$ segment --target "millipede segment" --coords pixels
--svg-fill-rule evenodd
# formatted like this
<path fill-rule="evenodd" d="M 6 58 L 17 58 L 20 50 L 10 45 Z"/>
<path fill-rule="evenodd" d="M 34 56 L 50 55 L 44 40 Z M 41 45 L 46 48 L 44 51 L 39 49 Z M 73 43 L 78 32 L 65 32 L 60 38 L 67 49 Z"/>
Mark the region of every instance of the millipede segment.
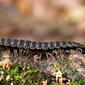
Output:
<path fill-rule="evenodd" d="M 11 46 L 12 42 L 12 40 L 11 39 L 7 39 L 6 41 L 5 39 L 4 45 L 7 46 Z"/>
<path fill-rule="evenodd" d="M 72 48 L 73 47 L 72 42 L 67 41 L 66 44 L 66 45 L 68 48 Z"/>
<path fill-rule="evenodd" d="M 34 50 L 35 48 L 36 50 L 36 46 L 37 42 L 34 42 L 34 41 L 30 43 L 30 49 Z"/>
<path fill-rule="evenodd" d="M 5 43 L 6 39 L 0 39 L 0 45 L 5 45 Z"/>
<path fill-rule="evenodd" d="M 48 42 L 48 48 L 50 49 L 54 49 L 55 47 L 55 43 L 53 42 Z"/>
<path fill-rule="evenodd" d="M 41 50 L 42 48 L 42 42 L 37 42 L 36 45 L 36 49 Z"/>
<path fill-rule="evenodd" d="M 19 45 L 19 40 L 15 39 L 13 41 L 12 39 L 11 47 L 17 47 L 18 43 Z"/>
<path fill-rule="evenodd" d="M 55 42 L 54 46 L 56 50 L 57 49 L 60 49 L 61 45 L 60 47 L 60 42 Z"/>
<path fill-rule="evenodd" d="M 27 41 L 29 40 L 25 41 L 24 46 L 23 48 L 26 49 L 30 49 L 30 45 L 31 41 Z"/>

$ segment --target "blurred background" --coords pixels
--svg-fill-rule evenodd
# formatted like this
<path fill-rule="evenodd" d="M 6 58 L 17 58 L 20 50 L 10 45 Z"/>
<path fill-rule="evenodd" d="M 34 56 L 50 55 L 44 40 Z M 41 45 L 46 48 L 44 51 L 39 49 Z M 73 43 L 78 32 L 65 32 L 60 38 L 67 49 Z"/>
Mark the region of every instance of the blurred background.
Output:
<path fill-rule="evenodd" d="M 53 41 L 71 40 L 69 41 L 73 40 L 84 44 L 85 42 L 85 0 L 0 0 L 0 38 L 14 38 L 28 40 L 45 41 Z"/>

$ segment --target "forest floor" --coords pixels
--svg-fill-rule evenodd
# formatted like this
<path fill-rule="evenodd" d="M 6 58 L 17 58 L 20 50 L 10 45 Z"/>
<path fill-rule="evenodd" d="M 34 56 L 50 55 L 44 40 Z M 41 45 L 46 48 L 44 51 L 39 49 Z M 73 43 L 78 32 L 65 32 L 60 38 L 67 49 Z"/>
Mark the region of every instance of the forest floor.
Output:
<path fill-rule="evenodd" d="M 3 51 L 5 52 L 1 53 L 1 58 L 2 58 L 0 62 L 0 83 L 4 85 L 4 84 L 11 85 L 9 84 L 14 85 L 84 85 L 85 83 L 85 55 L 81 54 L 82 53 L 77 53 L 73 51 L 73 54 L 69 54 L 69 52 L 66 52 L 64 55 L 63 53 L 58 55 L 55 53 L 58 51 L 50 52 L 45 53 L 47 52 L 40 53 L 40 56 L 39 53 L 32 52 L 27 56 L 22 56 L 21 53 L 16 56 L 17 55 L 8 55 L 7 51 Z"/>

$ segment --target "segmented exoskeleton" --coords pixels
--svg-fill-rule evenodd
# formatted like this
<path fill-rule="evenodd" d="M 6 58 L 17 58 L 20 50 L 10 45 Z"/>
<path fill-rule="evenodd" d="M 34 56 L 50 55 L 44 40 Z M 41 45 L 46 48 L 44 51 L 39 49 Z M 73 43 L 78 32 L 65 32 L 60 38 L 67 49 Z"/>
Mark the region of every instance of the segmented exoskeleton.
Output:
<path fill-rule="evenodd" d="M 84 50 L 85 46 L 79 43 L 75 42 L 71 41 L 73 42 L 67 41 L 63 41 L 49 42 L 40 42 L 32 41 L 26 40 L 28 41 L 23 40 L 11 39 L 6 39 L 2 38 L 4 39 L 0 39 L 0 46 L 10 47 L 14 48 L 23 49 L 21 48 L 31 50 L 36 50 L 41 51 L 39 50 L 48 51 L 58 49 L 73 49 L 82 48 L 80 49 Z"/>

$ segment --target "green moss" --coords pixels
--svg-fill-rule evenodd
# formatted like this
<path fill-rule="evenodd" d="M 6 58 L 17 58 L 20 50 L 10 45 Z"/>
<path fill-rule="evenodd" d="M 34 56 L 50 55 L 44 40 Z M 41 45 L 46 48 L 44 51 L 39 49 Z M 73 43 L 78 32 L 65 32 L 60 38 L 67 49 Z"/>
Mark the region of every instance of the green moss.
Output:
<path fill-rule="evenodd" d="M 22 65 L 18 65 L 15 63 L 13 63 L 11 68 L 9 69 L 1 67 L 0 66 L 0 71 L 3 71 L 4 72 L 2 80 L 1 79 L 0 84 L 7 85 L 9 85 L 11 81 L 12 82 L 16 83 L 13 85 L 19 84 L 17 85 L 22 85 L 20 84 L 25 83 L 25 85 L 32 85 L 36 83 L 37 83 L 41 84 L 44 79 L 45 81 L 45 76 L 44 75 L 41 71 L 40 72 L 38 68 L 31 66 L 30 65 L 29 69 L 25 68 L 25 70 L 22 69 Z M 9 76 L 13 79 L 9 81 L 9 82 L 5 80 L 7 79 L 5 78 L 9 75 L 11 75 Z M 1 74 L 0 76 L 2 76 Z"/>

